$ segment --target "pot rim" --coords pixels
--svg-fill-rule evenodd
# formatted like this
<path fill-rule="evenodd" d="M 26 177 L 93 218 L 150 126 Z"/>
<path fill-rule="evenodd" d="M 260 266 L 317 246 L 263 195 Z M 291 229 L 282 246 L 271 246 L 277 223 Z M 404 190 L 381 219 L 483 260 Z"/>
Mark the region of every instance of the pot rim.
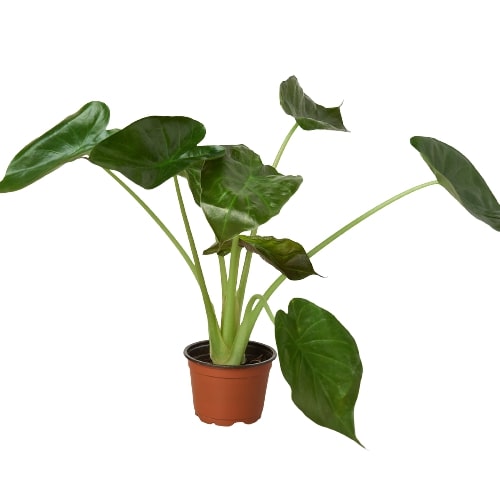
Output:
<path fill-rule="evenodd" d="M 209 367 L 224 369 L 247 369 L 251 367 L 261 366 L 273 362 L 277 357 L 277 351 L 272 347 L 266 344 L 250 340 L 247 346 L 259 348 L 268 351 L 269 355 L 267 359 L 253 363 L 234 365 L 217 365 L 210 362 L 203 361 L 196 358 L 189 354 L 190 350 L 196 347 L 209 347 L 209 340 L 203 340 L 192 343 L 185 347 L 183 354 L 189 361 Z"/>

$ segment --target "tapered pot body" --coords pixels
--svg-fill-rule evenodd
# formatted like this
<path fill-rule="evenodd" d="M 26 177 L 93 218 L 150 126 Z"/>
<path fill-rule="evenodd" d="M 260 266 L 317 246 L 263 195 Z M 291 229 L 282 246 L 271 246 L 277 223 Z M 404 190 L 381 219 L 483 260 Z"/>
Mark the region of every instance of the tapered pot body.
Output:
<path fill-rule="evenodd" d="M 260 418 L 263 410 L 269 374 L 272 363 L 277 354 L 273 348 L 261 343 L 250 341 L 245 354 L 246 360 L 245 364 L 237 366 L 215 365 L 211 362 L 209 353 L 210 349 L 208 340 L 191 344 L 185 348 L 184 354 L 188 360 L 190 371 L 195 414 L 204 422 L 224 426 L 228 426 L 237 422 L 254 423 Z"/>

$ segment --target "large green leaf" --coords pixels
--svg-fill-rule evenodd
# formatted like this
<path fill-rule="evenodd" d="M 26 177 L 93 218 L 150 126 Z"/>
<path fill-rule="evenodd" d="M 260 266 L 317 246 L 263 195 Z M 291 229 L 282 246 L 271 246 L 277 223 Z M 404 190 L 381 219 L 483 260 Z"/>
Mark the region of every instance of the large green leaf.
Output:
<path fill-rule="evenodd" d="M 225 146 L 226 153 L 223 157 L 205 162 L 201 172 L 201 207 L 219 242 L 223 242 L 230 239 L 244 231 L 254 229 L 279 213 L 281 209 L 298 188 L 303 180 L 300 176 L 285 176 L 280 174 L 272 167 L 263 165 L 259 156 L 244 145 Z"/>
<path fill-rule="evenodd" d="M 436 139 L 428 137 L 415 136 L 410 139 L 411 144 L 416 148 L 435 175 L 440 184 L 474 216 L 500 232 L 500 205 L 483 178 L 468 159 L 461 153 L 452 147 Z"/>
<path fill-rule="evenodd" d="M 66 118 L 57 125 L 23 148 L 14 158 L 8 167 L 4 178 L 0 183 L 0 192 L 7 192 L 19 190 L 42 178 L 66 163 L 86 155 L 97 144 L 115 131 L 106 131 L 110 113 L 108 108 L 103 102 L 88 102 L 80 110 Z"/>
<path fill-rule="evenodd" d="M 291 387 L 293 401 L 304 414 L 318 424 L 329 428 L 341 433 L 359 443 L 355 433 L 354 416 L 354 408 L 358 395 L 362 374 L 362 366 L 355 340 L 331 313 L 304 299 L 293 299 L 288 306 L 288 314 L 283 311 L 278 311 L 275 321 L 275 332 L 280 364 L 284 377 Z"/>
<path fill-rule="evenodd" d="M 118 171 L 143 188 L 150 189 L 157 187 L 168 179 L 180 173 L 188 167 L 201 166 L 206 159 L 218 157 L 224 153 L 223 147 L 215 146 L 196 146 L 205 137 L 205 127 L 199 122 L 188 117 L 176 116 L 150 116 L 138 120 L 102 142 L 92 150 L 89 159 L 94 163 L 102 167 Z"/>
<path fill-rule="evenodd" d="M 333 107 L 327 108 L 316 103 L 308 96 L 304 92 L 295 76 L 292 76 L 280 84 L 280 103 L 284 111 L 288 114 L 294 117 L 298 125 L 305 130 L 316 130 L 318 129 L 340 131 L 347 131 L 343 123 L 341 114 L 340 107 Z"/>

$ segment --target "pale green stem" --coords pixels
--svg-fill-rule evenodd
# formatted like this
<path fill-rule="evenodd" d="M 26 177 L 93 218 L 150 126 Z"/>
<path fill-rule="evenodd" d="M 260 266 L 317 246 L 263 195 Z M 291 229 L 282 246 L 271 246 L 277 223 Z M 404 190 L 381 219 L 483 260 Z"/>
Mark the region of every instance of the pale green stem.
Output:
<path fill-rule="evenodd" d="M 225 260 L 223 256 L 218 256 L 220 276 L 222 297 L 223 299 L 226 293 L 227 283 L 227 272 Z"/>
<path fill-rule="evenodd" d="M 272 322 L 274 323 L 275 318 L 273 313 L 267 301 L 264 296 L 259 294 L 255 294 L 250 298 L 246 308 L 245 313 L 248 311 L 249 312 L 253 309 L 255 302 L 260 301 L 263 303 L 263 306 L 271 321 Z"/>
<path fill-rule="evenodd" d="M 265 309 L 272 323 L 274 323 L 275 319 L 267 300 L 264 296 L 256 294 L 250 298 L 246 307 L 242 322 L 239 327 L 232 346 L 230 359 L 228 358 L 227 364 L 239 364 L 241 359 L 243 359 L 245 350 L 257 319 L 262 309 Z M 254 304 L 258 301 L 258 306 L 254 308 Z"/>
<path fill-rule="evenodd" d="M 432 185 L 438 184 L 438 180 L 435 180 L 415 186 L 392 197 L 363 214 L 347 224 L 317 245 L 310 251 L 306 254 L 311 257 L 327 246 L 343 234 L 374 214 L 398 200 L 416 191 Z M 286 276 L 280 275 L 269 287 L 262 296 L 263 299 L 258 303 L 254 309 L 246 310 L 242 325 L 244 325 L 244 331 L 249 333 L 251 332 L 262 309 L 279 286 L 286 280 Z"/>
<path fill-rule="evenodd" d="M 290 130 L 284 140 L 281 146 L 273 163 L 273 166 L 276 170 L 282 155 L 285 149 L 293 134 L 297 129 L 298 127 L 298 123 L 296 122 L 292 128 Z"/>
<path fill-rule="evenodd" d="M 398 200 L 416 191 L 432 185 L 438 184 L 438 180 L 434 180 L 413 187 L 394 196 L 361 215 L 324 240 L 319 244 L 309 251 L 307 255 L 311 257 L 346 232 L 374 214 Z"/>
<path fill-rule="evenodd" d="M 239 239 L 237 235 L 232 240 L 230 259 L 229 273 L 227 281 L 226 292 L 223 299 L 222 312 L 222 336 L 226 345 L 230 345 L 234 337 L 239 321 L 239 312 L 240 308 L 236 291 L 237 289 L 239 265 L 239 260 L 241 249 L 239 246 Z"/>
<path fill-rule="evenodd" d="M 243 264 L 242 269 L 240 281 L 237 293 L 239 303 L 243 305 L 244 297 L 248 280 L 252 258 L 253 253 L 247 250 L 246 253 Z M 253 236 L 258 232 L 254 229 L 250 234 Z"/>
<path fill-rule="evenodd" d="M 253 252 L 246 252 L 246 253 L 242 270 L 239 288 L 238 289 L 238 299 L 241 305 L 243 303 L 252 259 Z M 278 165 L 283 154 L 291 138 L 298 127 L 298 123 L 295 123 L 285 137 L 282 143 L 273 163 L 273 168 L 277 169 Z M 251 236 L 257 235 L 257 229 L 251 230 Z"/>
<path fill-rule="evenodd" d="M 200 288 L 206 310 L 209 332 L 211 336 L 216 338 L 215 343 L 220 335 L 220 329 L 207 290 L 198 256 L 195 247 L 193 253 L 194 262 L 171 232 L 147 204 L 123 181 L 111 171 L 107 169 L 102 169 L 107 173 L 122 187 L 128 192 L 147 213 L 167 236 L 181 255 L 191 270 Z M 191 244 L 193 240 L 181 198 L 180 197 L 181 212 L 183 212 L 183 218 Z M 178 199 L 180 195 L 180 192 L 177 180 L 175 178 Z"/>
<path fill-rule="evenodd" d="M 183 201 L 181 192 L 177 176 L 174 176 L 174 182 L 179 205 L 183 221 L 191 250 L 196 272 L 197 279 L 203 299 L 204 304 L 207 317 L 210 339 L 214 344 L 218 344 L 220 341 L 220 329 L 207 288 L 198 254 L 191 229 Z"/>
<path fill-rule="evenodd" d="M 121 186 L 126 190 L 147 213 L 167 236 L 175 247 L 179 252 L 194 275 L 198 282 L 198 277 L 195 266 L 193 262 L 185 250 L 168 228 L 165 225 L 153 211 L 129 186 L 111 171 L 106 169 L 102 169 L 107 173 Z"/>

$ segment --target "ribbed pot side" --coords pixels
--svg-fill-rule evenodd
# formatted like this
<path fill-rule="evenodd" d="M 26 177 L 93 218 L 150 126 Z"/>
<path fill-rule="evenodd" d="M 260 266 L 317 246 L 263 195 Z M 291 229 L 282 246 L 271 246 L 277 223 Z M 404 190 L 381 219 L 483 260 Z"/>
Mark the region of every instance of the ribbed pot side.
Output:
<path fill-rule="evenodd" d="M 245 354 L 247 360 L 245 364 L 237 366 L 215 365 L 210 361 L 208 341 L 201 341 L 188 345 L 184 351 L 190 370 L 194 409 L 197 416 L 204 422 L 224 426 L 229 426 L 237 422 L 243 422 L 249 424 L 256 422 L 261 416 L 263 410 L 269 374 L 272 363 L 277 354 L 273 348 L 261 343 L 250 341 Z"/>

